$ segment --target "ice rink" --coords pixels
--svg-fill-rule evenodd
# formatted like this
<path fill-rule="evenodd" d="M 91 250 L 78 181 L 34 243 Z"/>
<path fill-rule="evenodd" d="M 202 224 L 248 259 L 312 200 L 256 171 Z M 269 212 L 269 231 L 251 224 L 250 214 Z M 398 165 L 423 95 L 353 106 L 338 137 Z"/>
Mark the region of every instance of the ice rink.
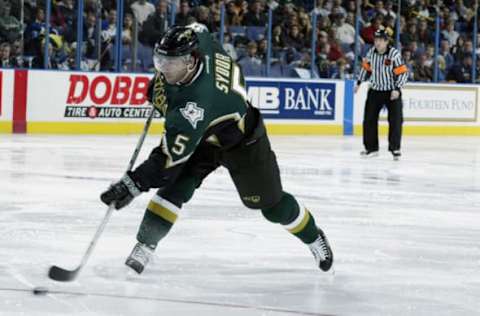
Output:
<path fill-rule="evenodd" d="M 153 191 L 138 198 L 128 208 L 114 214 L 88 264 L 74 283 L 60 283 L 49 280 L 45 274 L 51 264 L 71 269 L 78 263 L 106 210 L 97 197 L 110 183 L 122 176 L 139 136 L 36 136 L 0 135 L 0 315 L 195 315 L 436 315 L 480 315 L 480 138 L 406 137 L 403 144 L 404 154 L 401 161 L 393 162 L 383 143 L 380 157 L 369 160 L 360 159 L 361 139 L 354 137 L 271 137 L 283 174 L 284 188 L 298 197 L 308 206 L 329 238 L 335 255 L 335 274 L 323 273 L 316 268 L 309 250 L 280 227 L 267 222 L 260 213 L 243 207 L 225 169 L 220 169 L 209 177 L 184 209 L 171 233 L 157 248 L 155 260 L 141 276 L 127 272 L 124 261 L 135 242 L 136 231 Z M 159 136 L 148 136 L 141 154 L 140 162 L 159 141 Z M 34 286 L 47 286 L 51 293 L 45 296 L 34 296 L 31 291 Z"/>

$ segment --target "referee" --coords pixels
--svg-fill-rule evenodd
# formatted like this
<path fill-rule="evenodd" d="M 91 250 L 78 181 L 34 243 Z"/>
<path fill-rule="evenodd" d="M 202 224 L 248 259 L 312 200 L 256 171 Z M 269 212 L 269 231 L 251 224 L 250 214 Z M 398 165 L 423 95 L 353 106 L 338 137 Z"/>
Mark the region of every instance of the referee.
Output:
<path fill-rule="evenodd" d="M 376 31 L 374 35 L 374 46 L 368 52 L 362 63 L 359 79 L 355 88 L 357 93 L 360 83 L 369 79 L 370 87 L 368 91 L 364 114 L 363 127 L 363 142 L 365 150 L 360 153 L 364 157 L 371 157 L 378 156 L 379 147 L 378 134 L 378 126 L 379 114 L 384 105 L 386 106 L 388 111 L 389 133 L 388 137 L 389 143 L 389 150 L 392 154 L 394 160 L 398 160 L 402 154 L 400 153 L 403 116 L 403 106 L 401 96 L 401 89 L 407 81 L 408 73 L 406 65 L 402 62 L 401 55 L 398 50 L 389 45 L 389 36 L 385 30 L 382 28 Z"/>

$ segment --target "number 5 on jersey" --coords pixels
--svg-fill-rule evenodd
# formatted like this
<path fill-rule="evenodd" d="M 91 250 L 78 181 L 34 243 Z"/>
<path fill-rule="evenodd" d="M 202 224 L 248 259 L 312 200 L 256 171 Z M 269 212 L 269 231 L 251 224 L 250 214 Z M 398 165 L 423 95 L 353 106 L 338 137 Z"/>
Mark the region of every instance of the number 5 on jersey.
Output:
<path fill-rule="evenodd" d="M 189 140 L 190 138 L 184 135 L 180 134 L 178 134 L 175 139 L 174 144 L 172 148 L 172 152 L 177 155 L 180 156 L 183 154 L 186 148 L 186 144 Z"/>

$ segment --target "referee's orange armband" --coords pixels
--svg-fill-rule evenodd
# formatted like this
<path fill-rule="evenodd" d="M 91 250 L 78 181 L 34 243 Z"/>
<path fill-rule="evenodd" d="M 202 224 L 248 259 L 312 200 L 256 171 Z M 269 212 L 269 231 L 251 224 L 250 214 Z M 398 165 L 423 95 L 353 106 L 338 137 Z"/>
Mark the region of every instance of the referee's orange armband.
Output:
<path fill-rule="evenodd" d="M 364 58 L 362 62 L 362 66 L 367 72 L 371 72 L 372 71 L 371 68 L 370 63 L 365 59 Z"/>
<path fill-rule="evenodd" d="M 393 69 L 394 74 L 398 76 L 399 75 L 407 72 L 408 70 L 407 66 L 403 64 L 404 65 L 401 65 Z"/>

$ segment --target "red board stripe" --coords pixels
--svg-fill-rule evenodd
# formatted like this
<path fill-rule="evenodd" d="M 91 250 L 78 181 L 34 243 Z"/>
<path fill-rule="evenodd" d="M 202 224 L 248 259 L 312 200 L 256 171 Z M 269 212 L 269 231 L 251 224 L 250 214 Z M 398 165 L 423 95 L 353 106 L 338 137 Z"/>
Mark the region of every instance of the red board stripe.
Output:
<path fill-rule="evenodd" d="M 14 87 L 13 117 L 13 133 L 26 133 L 26 124 L 27 92 L 28 74 L 28 70 L 15 70 Z"/>

